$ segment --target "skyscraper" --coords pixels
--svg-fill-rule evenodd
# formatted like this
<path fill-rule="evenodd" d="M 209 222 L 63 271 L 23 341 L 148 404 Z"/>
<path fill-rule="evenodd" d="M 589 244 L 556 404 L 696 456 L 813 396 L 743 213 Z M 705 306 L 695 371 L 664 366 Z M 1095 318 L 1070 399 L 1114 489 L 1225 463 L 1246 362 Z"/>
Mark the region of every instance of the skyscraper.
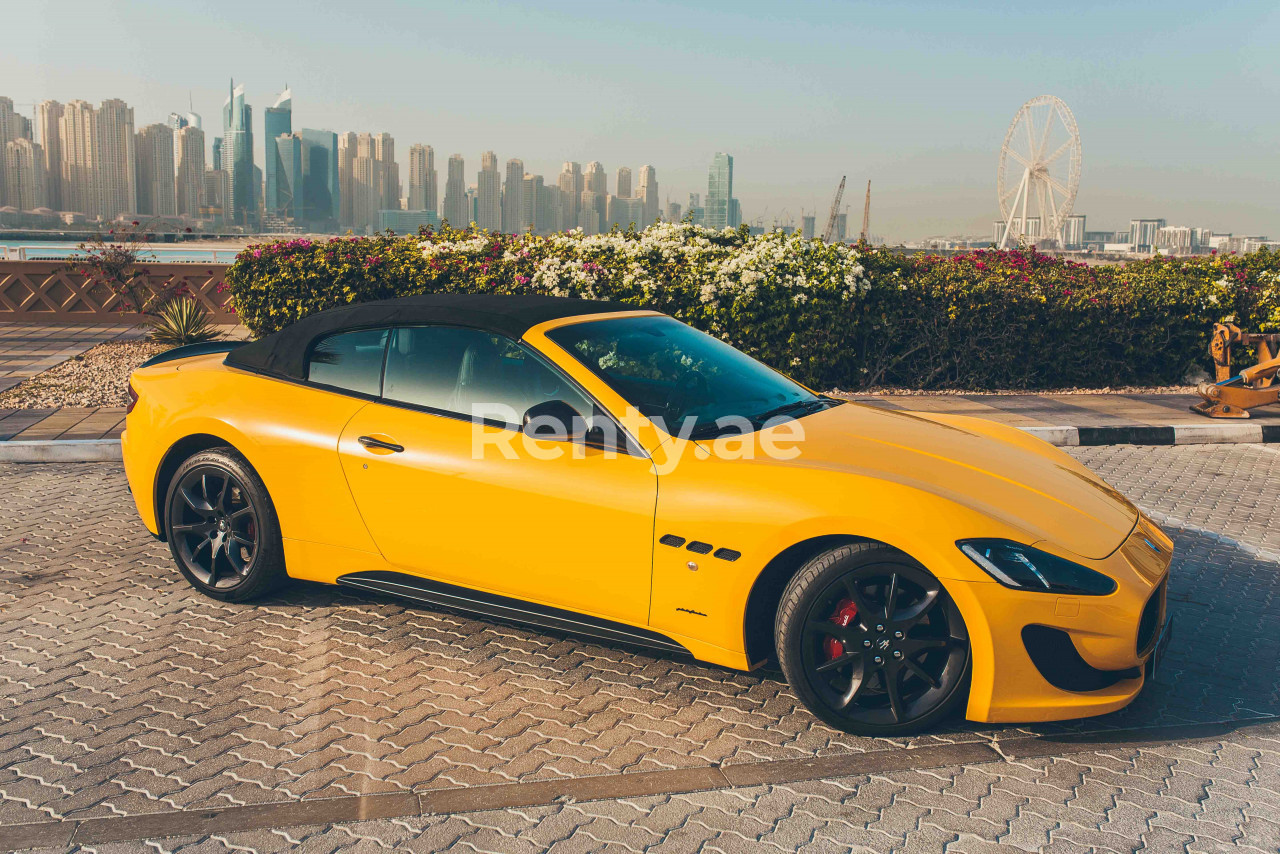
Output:
<path fill-rule="evenodd" d="M 285 217 L 292 216 L 285 210 L 292 207 L 292 194 L 282 189 L 279 177 L 283 156 L 279 146 L 283 144 L 288 154 L 292 154 L 295 141 L 291 139 L 281 142 L 279 137 L 292 135 L 292 111 L 291 90 L 286 87 L 273 105 L 264 110 L 264 137 L 266 144 L 264 167 L 264 210 L 267 216 Z"/>
<path fill-rule="evenodd" d="M 564 230 L 562 218 L 562 211 L 563 195 L 557 186 L 542 186 L 539 191 L 536 216 L 535 220 L 537 224 L 538 231 L 543 234 L 549 234 Z"/>
<path fill-rule="evenodd" d="M 199 217 L 203 199 L 205 164 L 205 135 L 200 127 L 189 124 L 176 131 L 174 148 L 176 152 L 175 175 L 176 214 L 194 219 Z"/>
<path fill-rule="evenodd" d="M 593 233 L 597 233 L 607 230 L 605 222 L 607 215 L 607 177 L 602 165 L 595 160 L 587 164 L 584 176 L 584 191 L 592 194 L 592 208 L 597 220 L 596 229 Z"/>
<path fill-rule="evenodd" d="M 305 217 L 303 193 L 304 148 L 301 134 L 291 133 L 277 137 L 274 146 L 277 157 L 276 176 L 276 216 L 287 220 L 301 222 Z"/>
<path fill-rule="evenodd" d="M 224 225 L 228 199 L 230 192 L 230 180 L 226 171 L 222 169 L 208 169 L 204 174 L 204 178 L 201 196 L 203 201 L 200 210 L 200 217 L 211 221 L 216 225 Z"/>
<path fill-rule="evenodd" d="M 643 220 L 640 224 L 643 228 L 652 225 L 659 217 L 659 204 L 658 185 L 655 168 L 649 165 L 644 165 L 640 167 L 639 180 L 639 196 L 643 202 L 642 214 Z"/>
<path fill-rule="evenodd" d="M 432 147 L 416 143 L 409 150 L 409 209 L 438 211 L 437 173 L 434 164 L 434 153 Z"/>
<path fill-rule="evenodd" d="M 302 216 L 315 230 L 337 230 L 341 214 L 341 202 L 339 164 L 338 135 L 330 130 L 305 129 L 301 131 L 303 162 L 303 187 Z"/>
<path fill-rule="evenodd" d="M 45 173 L 41 146 L 24 137 L 18 137 L 7 142 L 0 158 L 3 162 L 3 185 L 0 189 L 0 199 L 6 205 L 12 206 L 23 212 L 45 206 Z"/>
<path fill-rule="evenodd" d="M 47 100 L 36 106 L 36 140 L 42 147 L 45 176 L 45 205 L 55 210 L 63 210 L 62 181 L 62 161 L 59 124 L 63 111 L 62 104 L 57 101 Z"/>
<path fill-rule="evenodd" d="M 709 170 L 708 189 L 705 207 L 705 223 L 707 227 L 718 230 L 730 227 L 733 213 L 733 157 L 718 151 L 714 156 Z"/>
<path fill-rule="evenodd" d="M 254 177 L 254 156 L 251 106 L 246 103 L 244 86 L 234 86 L 233 80 L 230 93 L 223 110 L 223 126 L 224 132 L 221 150 L 221 167 L 227 172 L 230 186 L 224 217 L 227 222 L 252 229 L 257 227 L 257 198 L 258 190 Z"/>
<path fill-rule="evenodd" d="M 477 176 L 476 223 L 479 228 L 494 232 L 503 231 L 503 221 L 501 175 L 498 170 L 498 162 L 494 152 L 486 151 L 481 154 L 481 168 Z"/>
<path fill-rule="evenodd" d="M 643 200 L 639 198 L 608 195 L 608 215 L 606 220 L 609 227 L 617 226 L 626 229 L 633 225 L 643 228 Z"/>
<path fill-rule="evenodd" d="M 632 172 L 630 168 L 624 166 L 618 168 L 616 175 L 616 185 L 615 192 L 616 196 L 623 198 L 632 198 Z"/>
<path fill-rule="evenodd" d="M 5 148 L 9 142 L 19 138 L 20 115 L 15 112 L 12 99 L 0 95 L 0 207 L 12 204 L 8 199 L 6 193 L 5 164 L 6 157 Z"/>
<path fill-rule="evenodd" d="M 223 170 L 223 159 L 222 155 L 223 137 L 214 137 L 211 146 L 211 169 L 221 171 Z"/>
<path fill-rule="evenodd" d="M 564 162 L 561 172 L 558 177 L 557 184 L 561 194 L 561 212 L 562 228 L 570 229 L 577 228 L 581 197 L 584 188 L 584 180 L 580 164 L 576 162 Z"/>
<path fill-rule="evenodd" d="M 14 110 L 13 102 L 9 97 L 0 96 L 0 206 L 9 205 L 17 206 L 15 202 L 6 199 L 5 161 L 6 157 L 5 148 L 9 142 L 19 139 L 31 139 L 31 124 L 29 120 Z"/>
<path fill-rule="evenodd" d="M 166 124 L 157 123 L 144 127 L 137 132 L 135 143 L 136 211 L 147 216 L 174 217 L 177 213 L 174 154 L 175 146 L 173 129 Z"/>
<path fill-rule="evenodd" d="M 97 110 L 99 214 L 107 221 L 122 214 L 137 212 L 134 112 L 126 103 L 118 99 L 103 100 Z M 170 157 L 172 154 L 172 141 L 170 137 Z"/>
<path fill-rule="evenodd" d="M 372 136 L 373 154 L 379 163 L 379 209 L 400 209 L 401 189 L 398 164 L 395 157 L 395 146 L 393 137 L 388 133 L 383 132 Z"/>
<path fill-rule="evenodd" d="M 99 212 L 97 181 L 97 153 L 98 149 L 97 116 L 92 104 L 81 100 L 73 100 L 64 106 L 59 122 L 59 144 L 62 154 L 60 179 L 64 210 L 82 213 L 87 217 L 96 217 Z"/>
<path fill-rule="evenodd" d="M 449 157 L 443 207 L 443 218 L 447 220 L 452 227 L 459 229 L 466 229 L 471 221 L 465 176 L 465 162 L 462 154 L 455 154 Z"/>
<path fill-rule="evenodd" d="M 526 225 L 523 216 L 524 165 L 521 160 L 512 158 L 506 162 L 506 178 L 503 191 L 502 206 L 502 231 L 511 234 L 523 232 Z"/>
<path fill-rule="evenodd" d="M 583 230 L 584 235 L 589 236 L 600 233 L 601 215 L 595 210 L 596 200 L 596 194 L 589 190 L 584 190 L 580 195 L 579 216 L 576 226 Z"/>
<path fill-rule="evenodd" d="M 540 233 L 544 228 L 543 224 L 538 220 L 538 203 L 544 188 L 544 181 L 543 176 L 526 173 L 523 178 L 522 201 L 522 219 L 523 227 L 530 228 L 536 233 Z"/>
<path fill-rule="evenodd" d="M 339 136 L 339 177 L 341 200 L 341 224 L 363 234 L 377 227 L 379 221 L 378 210 L 399 208 L 399 189 L 398 168 L 394 160 L 394 141 L 389 134 L 347 133 Z"/>
<path fill-rule="evenodd" d="M 8 97 L 0 96 L 0 144 L 5 144 L 10 141 L 21 138 L 29 138 L 31 134 L 29 122 L 25 117 L 15 111 L 13 101 Z"/>

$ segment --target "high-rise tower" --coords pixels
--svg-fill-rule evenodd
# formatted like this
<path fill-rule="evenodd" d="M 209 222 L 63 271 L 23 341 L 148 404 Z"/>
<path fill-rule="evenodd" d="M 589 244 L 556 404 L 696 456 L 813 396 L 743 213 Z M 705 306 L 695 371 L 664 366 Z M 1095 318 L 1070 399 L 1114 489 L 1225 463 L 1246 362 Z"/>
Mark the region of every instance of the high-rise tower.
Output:
<path fill-rule="evenodd" d="M 437 173 L 434 164 L 434 152 L 432 147 L 420 144 L 415 144 L 409 148 L 409 209 L 438 211 Z"/>
<path fill-rule="evenodd" d="M 659 203 L 658 186 L 655 167 L 648 165 L 644 165 L 640 167 L 638 194 L 643 203 L 643 222 L 639 224 L 645 228 L 654 224 L 659 214 Z"/>
<path fill-rule="evenodd" d="M 176 208 L 178 215 L 196 218 L 200 216 L 200 208 L 204 204 L 203 189 L 205 166 L 205 135 L 201 128 L 190 123 L 176 131 L 174 147 L 176 152 L 175 175 Z"/>
<path fill-rule="evenodd" d="M 147 216 L 174 217 L 177 213 L 177 198 L 175 185 L 174 132 L 170 125 L 157 123 L 142 128 L 137 133 L 135 143 L 136 171 L 136 211 Z"/>
<path fill-rule="evenodd" d="M 230 223 L 254 229 L 257 225 L 257 189 L 254 177 L 254 156 L 251 106 L 246 103 L 244 86 L 235 86 L 232 80 L 229 96 L 223 107 L 223 133 L 221 151 L 222 168 L 228 173 L 229 192 L 224 217 Z"/>
<path fill-rule="evenodd" d="M 577 227 L 582 193 L 584 189 L 584 177 L 579 162 L 564 162 L 556 183 L 561 194 L 561 220 L 565 228 L 571 229 Z"/>
<path fill-rule="evenodd" d="M 59 124 L 63 111 L 63 105 L 57 101 L 47 100 L 37 105 L 35 127 L 37 141 L 42 147 L 43 164 L 45 171 L 45 204 L 55 210 L 64 210 L 61 179 L 62 165 Z"/>
<path fill-rule="evenodd" d="M 477 176 L 476 221 L 477 227 L 494 232 L 503 231 L 502 177 L 498 169 L 498 162 L 495 152 L 486 151 L 481 154 L 481 168 Z"/>
<path fill-rule="evenodd" d="M 443 218 L 455 229 L 466 229 L 471 221 L 465 176 L 465 163 L 463 155 L 455 154 L 449 157 L 443 207 Z"/>
<path fill-rule="evenodd" d="M 524 178 L 525 172 L 523 162 L 514 158 L 507 161 L 505 182 L 503 190 L 502 207 L 502 229 L 505 233 L 514 234 L 523 232 L 527 224 L 524 220 L 523 213 Z"/>
<path fill-rule="evenodd" d="M 592 209 L 597 219 L 596 233 L 608 230 L 605 221 L 607 217 L 607 176 L 601 163 L 592 160 L 587 166 L 584 175 L 584 191 L 592 195 Z"/>
<path fill-rule="evenodd" d="M 286 180 L 281 180 L 283 161 L 294 153 L 295 142 L 292 138 L 292 108 L 291 91 L 287 86 L 272 106 L 265 109 L 263 118 L 265 147 L 264 178 L 264 211 L 268 216 L 284 217 L 292 215 L 293 193 Z"/>
<path fill-rule="evenodd" d="M 733 157 L 718 151 L 714 156 L 709 170 L 708 187 L 705 208 L 705 223 L 707 227 L 718 230 L 732 226 L 733 210 Z"/>
<path fill-rule="evenodd" d="M 97 161 L 99 214 L 109 221 L 121 214 L 137 212 L 134 112 L 124 101 L 117 99 L 106 99 L 97 108 L 98 157 Z"/>

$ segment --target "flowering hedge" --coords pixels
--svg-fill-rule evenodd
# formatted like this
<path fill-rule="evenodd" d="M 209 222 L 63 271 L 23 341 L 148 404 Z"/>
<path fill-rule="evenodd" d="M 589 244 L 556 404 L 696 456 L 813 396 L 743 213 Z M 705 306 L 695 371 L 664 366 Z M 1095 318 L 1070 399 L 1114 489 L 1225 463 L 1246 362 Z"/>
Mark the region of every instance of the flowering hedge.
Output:
<path fill-rule="evenodd" d="M 1173 383 L 1205 360 L 1211 323 L 1231 316 L 1247 327 L 1280 328 L 1280 253 L 1151 260 L 1111 266 L 1092 266 L 1050 258 L 1030 249 L 978 252 L 946 258 L 807 241 L 794 234 L 749 235 L 743 230 L 714 231 L 682 222 L 588 237 L 578 232 L 542 237 L 444 229 L 414 237 L 333 238 L 327 241 L 293 240 L 248 247 L 226 273 L 235 308 L 254 334 L 269 333 L 315 311 L 353 302 L 432 292 L 537 293 L 618 300 L 659 309 L 709 332 L 815 387 L 850 389 L 881 385 L 933 388 L 1033 388 Z"/>

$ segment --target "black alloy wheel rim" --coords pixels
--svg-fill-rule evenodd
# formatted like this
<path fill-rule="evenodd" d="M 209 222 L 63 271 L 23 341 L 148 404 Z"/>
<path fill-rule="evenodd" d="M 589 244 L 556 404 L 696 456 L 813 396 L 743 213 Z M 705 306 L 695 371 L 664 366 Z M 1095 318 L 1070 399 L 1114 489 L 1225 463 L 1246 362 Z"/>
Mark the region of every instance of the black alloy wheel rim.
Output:
<path fill-rule="evenodd" d="M 169 513 L 169 536 L 185 568 L 201 583 L 213 589 L 230 589 L 241 583 L 251 570 L 258 551 L 258 539 L 261 529 L 258 513 L 242 483 L 228 471 L 216 466 L 196 466 L 184 475 L 171 497 Z"/>
<path fill-rule="evenodd" d="M 962 677 L 970 645 L 957 607 L 937 580 L 924 571 L 904 565 L 883 564 L 859 568 L 830 583 L 811 605 L 804 624 L 802 658 L 805 676 L 824 704 L 838 717 L 853 723 L 888 727 L 909 724 L 929 714 L 950 696 Z"/>

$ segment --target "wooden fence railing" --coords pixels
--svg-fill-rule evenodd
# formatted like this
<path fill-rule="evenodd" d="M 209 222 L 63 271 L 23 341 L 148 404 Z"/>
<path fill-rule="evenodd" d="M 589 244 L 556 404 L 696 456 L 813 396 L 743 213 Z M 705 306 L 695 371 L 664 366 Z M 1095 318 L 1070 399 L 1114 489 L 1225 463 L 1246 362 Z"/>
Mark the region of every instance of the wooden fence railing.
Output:
<path fill-rule="evenodd" d="M 94 285 L 86 277 L 64 267 L 62 262 L 38 261 L 0 261 L 0 321 L 82 323 L 131 322 L 137 316 L 124 311 L 120 298 L 104 285 Z M 236 315 L 225 305 L 229 294 L 219 290 L 228 264 L 154 263 L 144 265 L 148 287 L 156 294 L 168 293 L 180 288 L 202 304 L 216 323 L 236 323 Z"/>

